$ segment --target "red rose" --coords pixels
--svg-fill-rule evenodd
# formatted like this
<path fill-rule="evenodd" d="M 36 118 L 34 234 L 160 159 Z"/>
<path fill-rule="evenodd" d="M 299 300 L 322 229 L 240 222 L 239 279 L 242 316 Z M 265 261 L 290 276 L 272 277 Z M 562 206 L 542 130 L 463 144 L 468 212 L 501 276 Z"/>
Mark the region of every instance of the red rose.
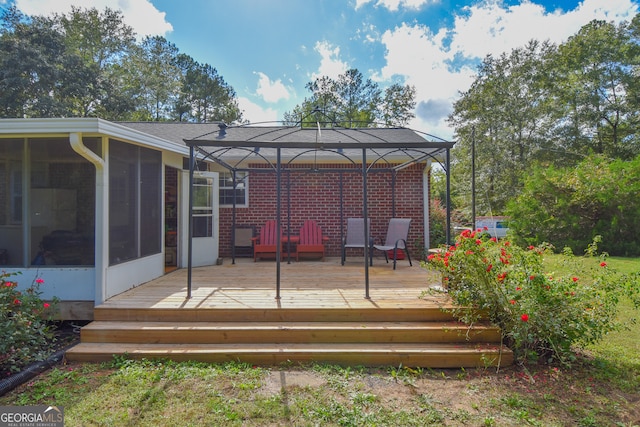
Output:
<path fill-rule="evenodd" d="M 524 322 L 528 322 L 529 318 L 528 314 L 522 314 L 521 316 L 521 320 Z"/>

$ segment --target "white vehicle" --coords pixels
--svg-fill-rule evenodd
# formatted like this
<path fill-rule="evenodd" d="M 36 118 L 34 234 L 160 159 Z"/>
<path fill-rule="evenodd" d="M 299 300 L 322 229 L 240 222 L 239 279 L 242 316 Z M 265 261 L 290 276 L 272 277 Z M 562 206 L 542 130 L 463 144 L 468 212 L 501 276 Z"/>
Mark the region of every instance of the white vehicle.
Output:
<path fill-rule="evenodd" d="M 506 237 L 508 230 L 508 217 L 500 216 L 481 216 L 476 218 L 476 229 L 483 229 L 483 231 L 486 226 L 487 232 L 492 236 L 490 237 L 502 238 Z"/>

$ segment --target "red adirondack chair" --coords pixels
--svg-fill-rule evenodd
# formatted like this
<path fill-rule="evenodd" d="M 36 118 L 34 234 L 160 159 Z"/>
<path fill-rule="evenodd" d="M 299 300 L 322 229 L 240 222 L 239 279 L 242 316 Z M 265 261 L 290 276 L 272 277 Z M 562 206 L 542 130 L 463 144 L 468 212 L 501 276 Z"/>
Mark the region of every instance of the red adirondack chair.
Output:
<path fill-rule="evenodd" d="M 258 236 L 252 238 L 254 251 L 254 262 L 259 258 L 266 256 L 275 258 L 277 250 L 277 224 L 275 220 L 268 220 L 261 228 Z"/>
<path fill-rule="evenodd" d="M 296 261 L 298 261 L 301 254 L 312 254 L 321 256 L 322 260 L 324 260 L 325 247 L 324 242 L 329 241 L 328 237 L 322 235 L 322 231 L 315 221 L 311 220 L 306 220 L 300 230 L 299 237 L 299 241 L 296 247 Z"/>

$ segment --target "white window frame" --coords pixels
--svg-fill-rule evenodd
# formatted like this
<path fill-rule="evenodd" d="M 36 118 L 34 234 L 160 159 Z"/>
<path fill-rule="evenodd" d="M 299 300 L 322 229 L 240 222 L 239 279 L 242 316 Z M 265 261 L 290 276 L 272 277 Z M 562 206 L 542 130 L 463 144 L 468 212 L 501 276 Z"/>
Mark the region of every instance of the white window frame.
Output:
<path fill-rule="evenodd" d="M 239 186 L 244 184 L 244 203 L 237 203 L 235 207 L 245 208 L 249 206 L 249 171 L 237 171 L 236 174 L 236 184 Z M 220 193 L 225 190 L 233 190 L 233 173 L 229 171 L 223 171 L 219 172 L 220 176 L 219 183 L 220 181 L 219 191 Z M 229 208 L 233 206 L 232 204 L 224 204 L 220 203 L 220 207 Z M 229 183 L 229 185 L 223 185 L 223 183 Z"/>

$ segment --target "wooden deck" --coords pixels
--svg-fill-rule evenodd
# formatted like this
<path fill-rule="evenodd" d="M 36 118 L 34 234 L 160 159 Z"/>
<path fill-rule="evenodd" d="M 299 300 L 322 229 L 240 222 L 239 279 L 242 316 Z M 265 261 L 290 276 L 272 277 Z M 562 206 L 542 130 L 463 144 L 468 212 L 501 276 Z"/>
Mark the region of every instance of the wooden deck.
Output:
<path fill-rule="evenodd" d="M 379 258 L 369 270 L 369 298 L 365 298 L 365 271 L 361 258 L 348 259 L 343 267 L 339 258 L 328 258 L 324 261 L 281 262 L 280 298 L 276 299 L 276 264 L 272 261 L 257 261 L 242 258 L 233 263 L 227 259 L 219 266 L 192 269 L 192 298 L 187 299 L 187 269 L 178 270 L 112 298 L 95 308 L 95 321 L 82 329 L 82 343 L 67 352 L 69 360 L 100 361 L 125 353 L 134 358 L 164 357 L 176 360 L 195 360 L 216 362 L 238 360 L 258 364 L 311 361 L 348 364 L 442 367 L 470 367 L 512 363 L 512 352 L 501 347 L 499 330 L 491 325 L 474 325 L 473 329 L 456 321 L 441 308 L 450 306 L 446 295 L 424 296 L 422 292 L 439 283 L 439 276 L 423 269 L 416 262 L 411 268 L 407 261 L 399 261 L 396 270 Z"/>
<path fill-rule="evenodd" d="M 251 259 L 237 257 L 235 265 L 225 258 L 222 265 L 196 268 L 192 269 L 192 298 L 187 301 L 187 269 L 180 269 L 110 299 L 100 307 L 107 308 L 249 308 L 253 309 L 276 308 L 361 308 L 382 306 L 423 307 L 429 300 L 419 299 L 422 292 L 430 286 L 438 285 L 438 275 L 424 269 L 415 263 L 411 268 L 407 261 L 398 261 L 396 271 L 382 259 L 369 268 L 369 299 L 365 299 L 365 270 L 360 258 L 348 259 L 343 267 L 339 258 L 328 258 L 324 261 L 281 262 L 280 299 L 276 300 L 276 264 L 272 261 L 261 261 L 255 262 Z"/>

